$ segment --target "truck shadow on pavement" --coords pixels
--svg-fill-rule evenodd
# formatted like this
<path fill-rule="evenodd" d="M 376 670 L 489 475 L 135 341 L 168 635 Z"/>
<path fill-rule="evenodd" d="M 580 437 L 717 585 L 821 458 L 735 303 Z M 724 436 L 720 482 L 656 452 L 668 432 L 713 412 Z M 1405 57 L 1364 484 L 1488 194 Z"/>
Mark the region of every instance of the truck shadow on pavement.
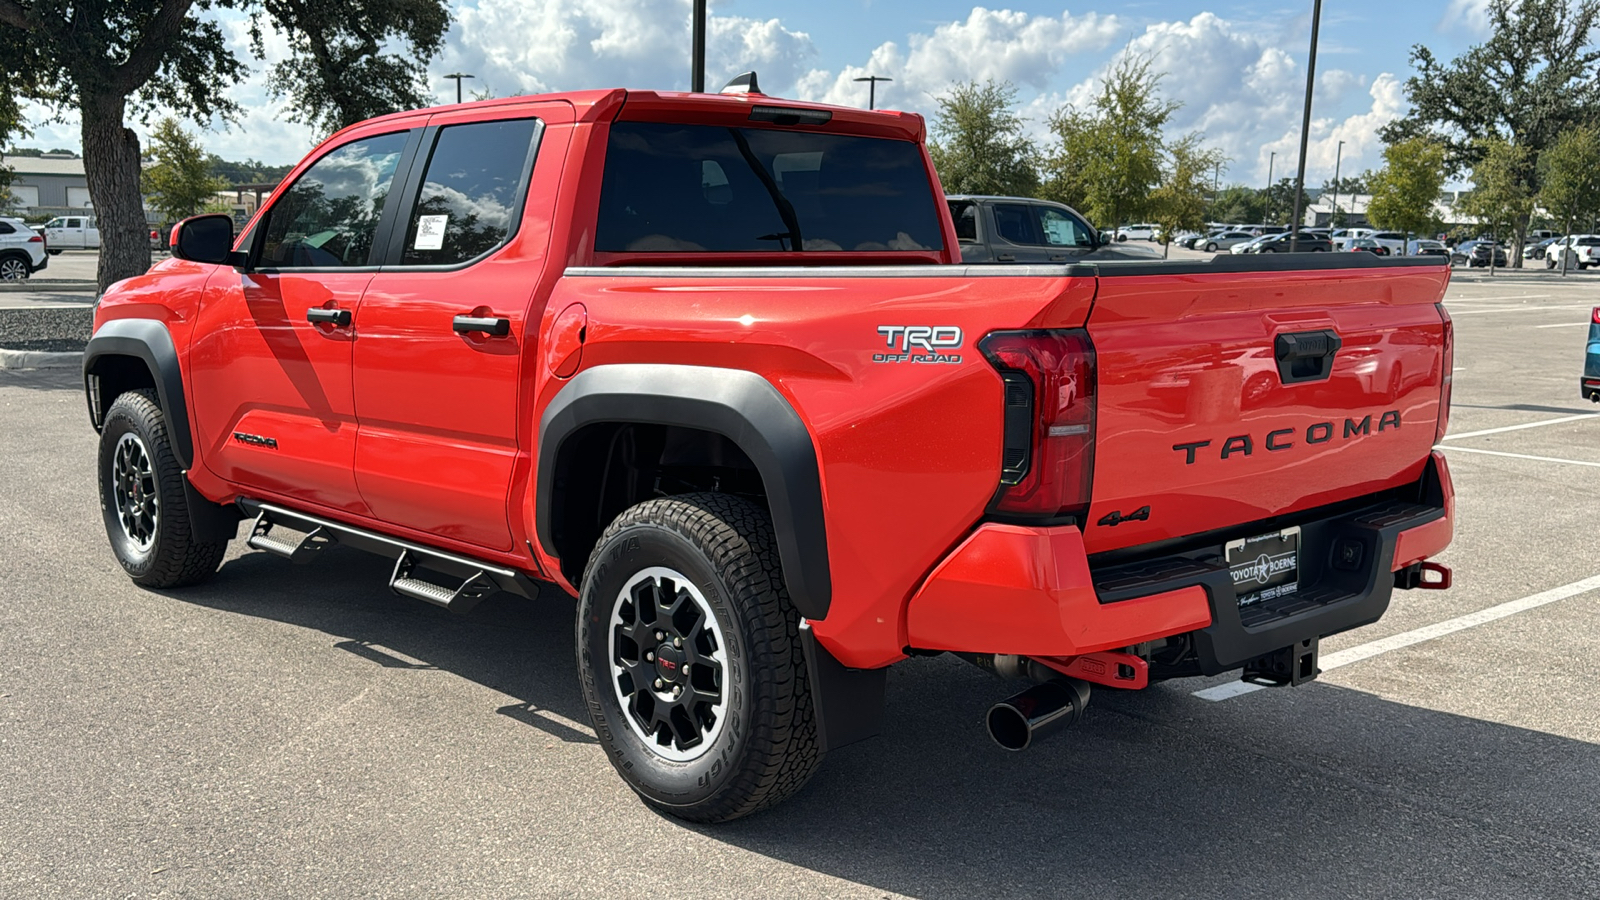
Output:
<path fill-rule="evenodd" d="M 1199 684 L 1179 681 L 1136 694 L 1098 690 L 1083 723 L 1022 754 L 1010 754 L 991 744 L 980 724 L 987 706 L 1018 688 L 949 657 L 907 660 L 892 670 L 884 734 L 833 753 L 807 788 L 778 808 L 718 827 L 690 826 L 663 817 L 667 835 L 685 832 L 813 871 L 886 891 L 925 897 L 1138 896 L 1182 897 L 1391 896 L 1593 896 L 1600 870 L 1600 745 L 1401 704 L 1327 684 L 1258 693 L 1212 705 L 1189 695 Z M 229 560 L 212 583 L 173 595 L 184 602 L 287 623 L 332 635 L 329 646 L 385 667 L 440 669 L 523 701 L 495 711 L 563 741 L 594 743 L 573 673 L 573 602 L 553 586 L 534 602 L 498 594 L 464 617 L 388 594 L 385 561 L 336 548 L 304 568 L 253 551 Z"/>

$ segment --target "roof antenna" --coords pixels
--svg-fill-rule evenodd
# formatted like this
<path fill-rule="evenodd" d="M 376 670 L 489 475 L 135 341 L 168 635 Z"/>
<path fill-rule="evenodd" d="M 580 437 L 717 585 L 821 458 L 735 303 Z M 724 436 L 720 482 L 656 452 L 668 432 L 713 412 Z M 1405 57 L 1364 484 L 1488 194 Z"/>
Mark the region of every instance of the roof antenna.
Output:
<path fill-rule="evenodd" d="M 721 89 L 720 94 L 761 94 L 757 79 L 757 74 L 754 70 L 738 75 L 731 80 Z"/>

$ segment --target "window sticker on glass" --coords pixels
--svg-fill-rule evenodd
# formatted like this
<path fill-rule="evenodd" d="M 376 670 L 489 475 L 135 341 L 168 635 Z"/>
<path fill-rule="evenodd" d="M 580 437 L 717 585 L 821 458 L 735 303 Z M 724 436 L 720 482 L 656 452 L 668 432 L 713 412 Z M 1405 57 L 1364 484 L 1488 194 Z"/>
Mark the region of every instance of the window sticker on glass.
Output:
<path fill-rule="evenodd" d="M 439 250 L 443 247 L 449 216 L 445 215 L 422 215 L 418 220 L 414 249 L 419 250 Z"/>

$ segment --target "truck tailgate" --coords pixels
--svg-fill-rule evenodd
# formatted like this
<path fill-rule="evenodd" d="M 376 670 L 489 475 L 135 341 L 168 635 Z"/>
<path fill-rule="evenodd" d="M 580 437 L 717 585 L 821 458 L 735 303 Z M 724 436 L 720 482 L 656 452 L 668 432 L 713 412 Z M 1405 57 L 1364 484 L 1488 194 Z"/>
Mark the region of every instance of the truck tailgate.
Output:
<path fill-rule="evenodd" d="M 1397 487 L 1418 479 L 1434 442 L 1443 390 L 1444 318 L 1437 305 L 1449 280 L 1448 268 L 1436 265 L 1267 272 L 1222 272 L 1187 266 L 1157 273 L 1154 267 L 1103 267 L 1088 327 L 1098 358 L 1097 433 L 1092 503 L 1085 527 L 1086 550 L 1097 553 L 1225 529 Z"/>

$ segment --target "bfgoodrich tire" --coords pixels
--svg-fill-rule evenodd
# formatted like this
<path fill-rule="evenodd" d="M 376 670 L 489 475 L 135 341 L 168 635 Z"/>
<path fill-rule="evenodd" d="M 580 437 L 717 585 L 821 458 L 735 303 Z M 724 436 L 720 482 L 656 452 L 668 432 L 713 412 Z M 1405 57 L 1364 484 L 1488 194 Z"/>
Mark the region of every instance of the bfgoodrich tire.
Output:
<path fill-rule="evenodd" d="M 679 818 L 709 823 L 731 820 L 776 804 L 804 786 L 821 761 L 807 672 L 798 631 L 799 617 L 788 597 L 767 512 L 748 501 L 720 494 L 697 494 L 646 501 L 624 512 L 605 531 L 590 558 L 583 580 L 577 625 L 577 648 L 581 685 L 595 730 L 621 777 L 648 803 Z"/>
<path fill-rule="evenodd" d="M 172 588 L 200 583 L 213 576 L 227 548 L 226 542 L 199 541 L 195 538 L 180 464 L 174 455 L 165 418 L 152 391 L 142 390 L 120 394 L 107 412 L 101 434 L 98 468 L 99 488 L 105 528 L 117 560 L 134 582 L 148 588 Z"/>

